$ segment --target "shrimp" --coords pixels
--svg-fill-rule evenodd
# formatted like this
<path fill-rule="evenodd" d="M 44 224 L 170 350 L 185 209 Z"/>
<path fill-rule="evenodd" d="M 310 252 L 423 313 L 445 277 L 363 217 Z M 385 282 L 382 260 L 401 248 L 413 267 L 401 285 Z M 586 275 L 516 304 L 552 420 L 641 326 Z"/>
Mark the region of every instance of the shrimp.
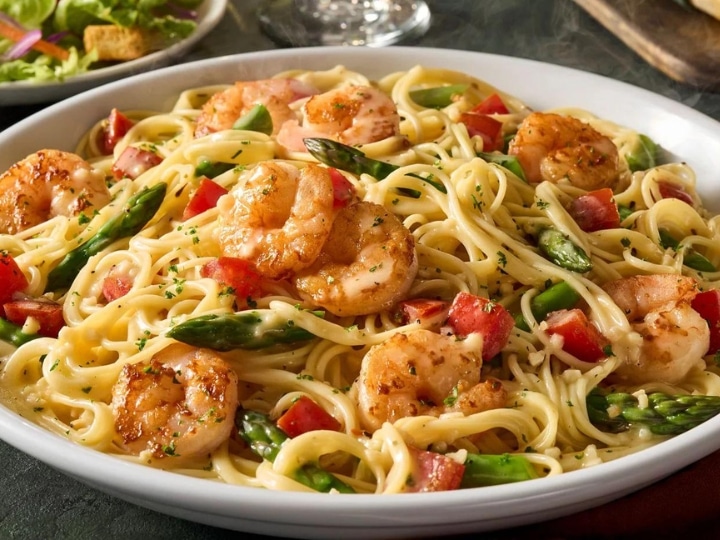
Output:
<path fill-rule="evenodd" d="M 526 117 L 520 126 L 508 149 L 508 153 L 517 157 L 521 164 L 529 182 L 534 183 L 545 181 L 556 183 L 566 179 L 574 186 L 587 190 L 593 190 L 605 187 L 614 187 L 619 179 L 619 153 L 612 140 L 581 120 L 572 117 L 549 113 L 541 113 L 535 112 Z"/>
<path fill-rule="evenodd" d="M 339 316 L 351 316 L 368 314 L 389 308 L 408 291 L 417 273 L 418 264 L 413 236 L 396 216 L 380 205 L 362 200 L 341 210 L 335 219 L 329 236 L 317 260 L 305 270 L 298 274 L 294 282 L 301 297 Z"/>
<path fill-rule="evenodd" d="M 305 151 L 303 139 L 307 137 L 324 137 L 349 145 L 357 145 L 375 142 L 397 135 L 400 130 L 400 119 L 396 106 L 390 97 L 378 89 L 368 86 L 348 86 L 312 96 L 302 107 L 302 124 L 296 121 L 286 123 L 278 134 L 278 143 L 290 150 Z"/>
<path fill-rule="evenodd" d="M 325 241 L 329 236 L 335 215 L 332 181 L 328 170 L 316 164 L 310 164 L 301 169 L 283 162 L 262 162 L 252 170 L 246 182 L 218 201 L 219 216 L 218 239 L 223 255 L 240 258 L 252 262 L 260 274 L 270 279 L 280 279 L 288 277 L 312 264 L 318 257 Z"/>
<path fill-rule="evenodd" d="M 290 106 L 291 103 L 317 93 L 318 90 L 307 84 L 295 79 L 284 79 L 280 78 L 254 81 L 239 81 L 232 86 L 212 96 L 203 106 L 195 126 L 195 137 L 201 137 L 215 132 L 232 128 L 234 123 L 257 104 L 262 104 L 267 108 L 273 123 L 273 134 L 277 134 L 281 126 L 287 121 L 298 118 Z"/>
<path fill-rule="evenodd" d="M 360 420 L 365 428 L 373 431 L 381 427 L 384 422 L 394 422 L 401 418 L 426 414 L 436 416 L 448 412 L 460 412 L 468 414 L 504 407 L 507 400 L 507 392 L 501 381 L 494 379 L 481 380 L 482 346 L 477 335 L 470 336 L 465 340 L 421 329 L 410 332 L 394 334 L 389 340 L 371 347 L 363 359 L 360 374 L 356 382 Z"/>
<path fill-rule="evenodd" d="M 640 384 L 651 381 L 659 381 L 672 384 L 682 381 L 689 372 L 704 365 L 703 357 L 708 351 L 710 334 L 707 323 L 690 305 L 697 292 L 697 285 L 694 279 L 682 275 L 662 274 L 632 276 L 607 283 L 602 287 L 626 314 L 633 327 L 642 337 L 643 341 L 637 357 L 626 361 L 617 371 L 618 375 L 629 382 Z"/>
<path fill-rule="evenodd" d="M 155 459 L 174 457 L 179 462 L 206 456 L 230 437 L 238 401 L 238 378 L 229 365 L 212 351 L 193 348 L 183 344 L 174 344 L 153 356 L 148 362 L 124 365 L 118 380 L 112 390 L 112 409 L 117 433 L 121 436 L 125 450 L 138 455 L 147 450 Z"/>
<path fill-rule="evenodd" d="M 30 155 L 13 165 L 0 176 L 0 233 L 15 234 L 59 215 L 68 216 L 83 214 L 90 216 L 94 210 L 101 208 L 112 199 L 105 182 L 105 174 L 75 154 L 58 150 L 44 149 Z"/>

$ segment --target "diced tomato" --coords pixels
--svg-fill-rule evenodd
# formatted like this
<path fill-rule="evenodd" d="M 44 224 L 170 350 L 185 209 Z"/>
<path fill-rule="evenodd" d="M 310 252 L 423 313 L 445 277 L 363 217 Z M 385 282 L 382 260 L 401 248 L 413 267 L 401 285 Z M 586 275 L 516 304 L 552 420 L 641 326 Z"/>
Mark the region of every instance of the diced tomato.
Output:
<path fill-rule="evenodd" d="M 658 184 L 659 191 L 662 198 L 673 198 L 678 199 L 694 207 L 694 202 L 691 196 L 682 186 L 669 182 L 660 181 Z"/>
<path fill-rule="evenodd" d="M 294 437 L 310 431 L 323 430 L 339 431 L 342 425 L 330 414 L 313 400 L 306 396 L 302 396 L 294 402 L 290 407 L 277 421 L 277 426 L 283 430 L 289 437 Z"/>
<path fill-rule="evenodd" d="M 480 136 L 483 141 L 483 151 L 490 152 L 501 149 L 503 145 L 502 132 L 502 123 L 485 114 L 470 113 L 462 113 L 460 120 L 466 127 L 470 136 Z"/>
<path fill-rule="evenodd" d="M 416 322 L 426 326 L 440 326 L 446 321 L 450 307 L 450 303 L 442 300 L 418 298 L 399 302 L 398 306 L 398 314 L 403 324 L 407 324 Z"/>
<path fill-rule="evenodd" d="M 109 302 L 113 301 L 126 295 L 131 290 L 133 282 L 132 278 L 129 275 L 121 274 L 116 275 L 111 272 L 103 281 L 102 292 L 105 299 Z"/>
<path fill-rule="evenodd" d="M 449 310 L 448 322 L 456 334 L 466 336 L 472 333 L 480 333 L 483 338 L 483 346 L 482 359 L 488 360 L 498 354 L 506 344 L 514 325 L 514 318 L 504 307 L 488 299 L 465 292 L 460 292 L 456 296 Z"/>
<path fill-rule="evenodd" d="M 563 350 L 585 362 L 595 362 L 607 356 L 605 349 L 610 343 L 587 318 L 584 312 L 576 308 L 568 310 L 560 310 L 550 313 L 546 320 L 547 326 L 547 333 L 551 335 L 559 335 L 563 337 Z"/>
<path fill-rule="evenodd" d="M 230 257 L 220 257 L 206 264 L 201 271 L 202 276 L 214 279 L 221 284 L 232 288 L 237 298 L 241 299 L 245 299 L 260 295 L 261 289 L 261 275 L 256 271 L 251 263 L 242 259 Z"/>
<path fill-rule="evenodd" d="M 347 178 L 335 168 L 328 168 L 332 182 L 334 199 L 333 200 L 333 204 L 334 208 L 344 208 L 351 201 L 355 198 L 356 194 L 355 188 Z"/>
<path fill-rule="evenodd" d="M 697 312 L 707 321 L 710 332 L 710 345 L 707 354 L 714 354 L 720 350 L 720 290 L 713 289 L 698 293 L 692 301 L 691 306 Z"/>
<path fill-rule="evenodd" d="M 28 286 L 28 282 L 26 277 L 17 264 L 13 257 L 8 253 L 4 251 L 0 251 L 0 283 L 3 283 L 0 287 L 0 315 L 2 315 L 2 307 L 6 302 L 10 301 L 15 293 L 24 291 Z"/>
<path fill-rule="evenodd" d="M 184 221 L 200 214 L 211 208 L 215 207 L 220 197 L 228 193 L 227 189 L 206 177 L 202 177 L 199 183 L 198 187 L 192 195 L 183 213 L 182 219 Z"/>
<path fill-rule="evenodd" d="M 586 232 L 616 228 L 620 226 L 620 217 L 618 209 L 613 197 L 613 193 L 611 188 L 603 188 L 603 189 L 592 191 L 573 200 L 569 208 L 569 212 L 580 228 Z"/>
<path fill-rule="evenodd" d="M 112 170 L 115 177 L 119 179 L 126 177 L 134 179 L 155 166 L 162 162 L 163 158 L 154 152 L 135 147 L 128 146 L 120 155 L 112 166 Z"/>
<path fill-rule="evenodd" d="M 431 492 L 455 490 L 460 487 L 465 470 L 465 466 L 447 456 L 434 452 L 408 447 L 415 464 L 415 470 L 406 486 L 405 491 L 410 492 Z"/>
<path fill-rule="evenodd" d="M 39 327 L 38 333 L 43 336 L 48 337 L 57 337 L 59 331 L 65 324 L 62 311 L 62 306 L 55 302 L 30 299 L 18 300 L 5 303 L 4 307 L 7 320 L 13 323 L 21 326 L 25 324 L 27 318 L 31 317 L 38 321 Z"/>
<path fill-rule="evenodd" d="M 104 155 L 112 154 L 114 149 L 117 144 L 135 123 L 117 109 L 113 108 L 104 123 L 103 128 L 98 135 L 98 143 Z"/>
<path fill-rule="evenodd" d="M 470 111 L 473 113 L 478 114 L 507 114 L 510 112 L 502 100 L 502 99 L 496 92 L 487 97 Z"/>

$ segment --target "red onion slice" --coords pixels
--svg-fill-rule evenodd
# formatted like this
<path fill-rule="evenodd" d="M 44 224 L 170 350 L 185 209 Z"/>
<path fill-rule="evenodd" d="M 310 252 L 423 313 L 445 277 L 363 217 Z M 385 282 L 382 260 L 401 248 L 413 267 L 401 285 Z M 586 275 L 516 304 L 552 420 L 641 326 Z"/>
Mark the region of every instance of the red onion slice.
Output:
<path fill-rule="evenodd" d="M 42 34 L 39 29 L 35 29 L 29 31 L 23 35 L 22 39 L 17 42 L 3 55 L 6 60 L 15 60 L 25 55 L 32 47 L 36 43 L 42 38 Z"/>

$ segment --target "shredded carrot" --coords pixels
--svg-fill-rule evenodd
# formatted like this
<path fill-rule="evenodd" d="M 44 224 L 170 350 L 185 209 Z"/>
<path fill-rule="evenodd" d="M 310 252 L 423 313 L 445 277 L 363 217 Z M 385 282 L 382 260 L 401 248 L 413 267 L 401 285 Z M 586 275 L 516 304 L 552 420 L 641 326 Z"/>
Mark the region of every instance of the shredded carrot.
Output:
<path fill-rule="evenodd" d="M 66 60 L 69 55 L 68 51 L 52 43 L 43 40 L 39 40 L 34 45 L 33 43 L 32 48 L 42 53 L 50 55 L 61 60 Z M 20 41 L 24 35 L 23 31 L 0 20 L 0 35 L 14 42 Z"/>

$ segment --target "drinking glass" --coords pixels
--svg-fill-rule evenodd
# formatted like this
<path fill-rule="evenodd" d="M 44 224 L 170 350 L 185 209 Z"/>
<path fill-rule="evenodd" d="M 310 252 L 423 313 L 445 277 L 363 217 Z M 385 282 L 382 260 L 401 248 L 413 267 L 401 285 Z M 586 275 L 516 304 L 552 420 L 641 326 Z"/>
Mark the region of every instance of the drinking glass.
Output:
<path fill-rule="evenodd" d="M 263 3 L 258 9 L 258 16 L 262 30 L 275 41 L 284 45 L 295 46 L 334 45 L 352 45 L 378 47 L 392 44 L 424 34 L 429 26 L 431 17 L 429 8 L 424 0 L 271 0 Z"/>

